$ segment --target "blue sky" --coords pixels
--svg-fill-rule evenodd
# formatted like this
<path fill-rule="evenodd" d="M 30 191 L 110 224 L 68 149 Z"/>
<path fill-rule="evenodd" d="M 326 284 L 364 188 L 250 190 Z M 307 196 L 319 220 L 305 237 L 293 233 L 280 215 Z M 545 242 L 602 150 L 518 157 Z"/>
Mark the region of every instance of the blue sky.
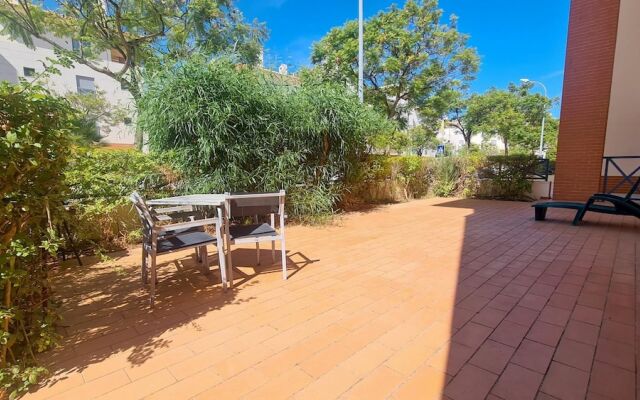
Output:
<path fill-rule="evenodd" d="M 476 47 L 481 58 L 481 66 L 476 80 L 472 85 L 472 91 L 481 92 L 493 87 L 504 88 L 510 81 L 515 82 L 524 77 L 541 81 L 548 87 L 550 97 L 561 97 L 570 0 L 440 0 L 440 6 L 447 16 L 452 13 L 459 17 L 459 29 L 471 36 L 470 45 Z M 266 23 L 270 32 L 265 59 L 268 64 L 286 63 L 296 67 L 309 64 L 310 48 L 313 42 L 323 37 L 332 27 L 341 25 L 347 20 L 357 18 L 357 0 L 236 0 L 236 4 L 243 12 L 248 20 L 255 18 Z M 400 4 L 404 1 L 378 0 L 364 0 L 365 17 L 369 17 L 386 8 L 393 3 Z M 558 114 L 560 108 L 556 105 L 554 114 Z"/>

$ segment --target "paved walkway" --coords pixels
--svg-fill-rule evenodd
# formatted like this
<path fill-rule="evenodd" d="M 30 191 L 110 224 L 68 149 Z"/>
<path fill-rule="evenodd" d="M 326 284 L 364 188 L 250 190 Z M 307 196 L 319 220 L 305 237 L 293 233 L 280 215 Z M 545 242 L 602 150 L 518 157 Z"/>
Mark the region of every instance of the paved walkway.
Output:
<path fill-rule="evenodd" d="M 147 295 L 138 278 L 139 249 L 117 255 L 112 260 L 83 267 L 67 266 L 55 277 L 55 288 L 64 300 L 65 334 L 62 347 L 44 357 L 54 374 L 48 383 L 26 399 L 114 399 L 143 398 L 166 399 L 385 399 L 632 399 L 637 396 L 637 270 L 640 266 L 640 221 L 628 218 L 588 214 L 584 226 L 572 227 L 568 210 L 549 210 L 550 221 L 533 222 L 533 210 L 525 203 L 469 200 L 433 199 L 382 207 L 366 213 L 348 215 L 331 227 L 292 227 L 287 231 L 289 260 L 296 270 L 288 281 L 281 281 L 277 265 L 252 269 L 256 249 L 235 249 L 234 260 L 247 275 L 232 291 L 222 293 L 215 270 L 208 278 L 195 268 L 189 251 L 160 258 L 158 305 L 152 313 L 146 306 Z M 264 250 L 262 261 L 269 265 L 271 250 Z"/>

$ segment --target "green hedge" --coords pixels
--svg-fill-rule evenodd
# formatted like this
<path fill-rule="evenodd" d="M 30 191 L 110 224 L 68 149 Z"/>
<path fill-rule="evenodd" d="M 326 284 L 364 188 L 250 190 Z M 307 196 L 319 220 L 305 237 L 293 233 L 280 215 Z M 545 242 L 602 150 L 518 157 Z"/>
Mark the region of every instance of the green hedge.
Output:
<path fill-rule="evenodd" d="M 0 86 L 0 201 L 0 296 L 2 303 L 0 310 L 0 391 L 15 397 L 37 381 L 46 370 L 37 366 L 35 355 L 52 346 L 57 340 L 54 325 L 58 318 L 50 287 L 49 276 L 51 264 L 46 261 L 57 249 L 59 241 L 54 228 L 60 220 L 63 209 L 62 203 L 66 195 L 63 172 L 67 164 L 71 132 L 77 121 L 75 114 L 67 102 L 51 95 L 42 88 L 25 85 L 11 85 L 3 81 Z"/>
<path fill-rule="evenodd" d="M 471 156 L 432 158 L 413 156 L 397 156 L 369 155 L 362 158 L 356 171 L 349 176 L 345 198 L 345 206 L 354 203 L 373 203 L 403 201 L 426 196 L 472 196 L 476 193 L 477 181 L 475 172 L 478 167 L 484 161 L 484 157 L 475 155 Z"/>
<path fill-rule="evenodd" d="M 528 195 L 532 188 L 532 181 L 527 178 L 533 175 L 539 165 L 539 159 L 532 155 L 516 154 L 507 156 L 488 156 L 484 162 L 479 166 L 478 173 L 479 177 L 487 183 L 475 194 L 479 197 L 510 200 L 529 200 Z"/>
<path fill-rule="evenodd" d="M 427 196 L 452 197 L 473 197 L 510 200 L 530 200 L 528 196 L 532 186 L 529 177 L 538 165 L 537 157 L 526 155 L 498 156 L 486 156 L 480 153 L 472 153 L 458 156 L 435 158 L 412 156 L 397 156 L 369 155 L 361 159 L 358 166 L 349 177 L 342 205 L 347 208 L 362 203 L 378 203 L 404 201 Z"/>
<path fill-rule="evenodd" d="M 155 154 L 146 154 L 133 150 L 116 150 L 96 148 L 77 148 L 65 170 L 65 182 L 69 188 L 69 202 L 71 212 L 66 215 L 73 229 L 76 244 L 82 248 L 93 247 L 101 248 L 122 247 L 128 242 L 134 242 L 140 238 L 138 216 L 134 213 L 128 197 L 134 190 L 149 198 L 173 194 L 177 177 L 167 159 Z"/>

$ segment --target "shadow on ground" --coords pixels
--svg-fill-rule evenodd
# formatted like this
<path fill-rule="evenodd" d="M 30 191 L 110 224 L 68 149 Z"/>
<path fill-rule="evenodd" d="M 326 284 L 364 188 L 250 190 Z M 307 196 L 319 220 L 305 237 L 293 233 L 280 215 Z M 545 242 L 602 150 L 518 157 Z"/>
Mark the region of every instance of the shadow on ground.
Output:
<path fill-rule="evenodd" d="M 158 350 L 169 347 L 172 340 L 171 332 L 179 329 L 202 330 L 198 319 L 210 312 L 253 301 L 256 297 L 241 294 L 244 289 L 257 285 L 265 274 L 281 273 L 280 252 L 276 251 L 276 263 L 271 261 L 271 250 L 260 250 L 261 265 L 255 265 L 256 249 L 233 248 L 235 288 L 224 291 L 221 284 L 217 253 L 209 254 L 210 272 L 205 274 L 192 253 L 185 251 L 158 257 L 158 281 L 155 309 L 150 309 L 148 305 L 148 286 L 142 284 L 140 277 L 140 249 L 110 253 L 102 262 L 97 256 L 83 257 L 83 266 L 77 266 L 74 259 L 65 261 L 54 275 L 53 286 L 62 303 L 61 310 L 63 319 L 60 325 L 62 339 L 59 347 L 40 356 L 41 360 L 55 377 L 43 384 L 50 385 L 67 378 L 70 372 L 83 372 L 87 367 L 119 354 L 125 354 L 130 366 L 139 366 L 151 359 Z M 291 280 L 308 265 L 317 261 L 309 258 L 299 252 L 287 252 L 288 275 Z"/>

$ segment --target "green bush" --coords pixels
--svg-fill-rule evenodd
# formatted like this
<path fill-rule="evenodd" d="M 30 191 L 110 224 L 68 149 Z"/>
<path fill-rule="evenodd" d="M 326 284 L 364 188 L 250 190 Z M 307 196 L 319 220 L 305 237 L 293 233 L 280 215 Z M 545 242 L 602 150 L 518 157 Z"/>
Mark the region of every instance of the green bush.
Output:
<path fill-rule="evenodd" d="M 451 196 L 455 193 L 459 183 L 460 173 L 460 167 L 454 158 L 450 157 L 443 157 L 436 160 L 434 164 L 434 175 L 433 192 L 436 196 L 445 197 Z"/>
<path fill-rule="evenodd" d="M 471 154 L 454 157 L 431 158 L 416 156 L 396 156 L 370 155 L 362 159 L 355 173 L 350 176 L 348 185 L 349 193 L 345 206 L 349 207 L 353 204 L 398 201 L 404 201 L 429 195 L 446 197 L 453 196 L 471 197 L 475 195 L 477 186 L 476 171 L 485 159 L 480 155 Z"/>
<path fill-rule="evenodd" d="M 473 197 L 476 195 L 478 186 L 477 175 L 477 171 L 480 166 L 484 162 L 485 158 L 482 154 L 472 153 L 455 156 L 450 156 L 431 159 L 431 168 L 432 186 L 431 191 L 435 196 L 448 197 L 452 196 Z"/>
<path fill-rule="evenodd" d="M 519 155 L 499 156 L 489 156 L 479 170 L 479 174 L 481 178 L 490 182 L 490 186 L 478 194 L 481 197 L 486 197 L 511 200 L 530 200 L 528 195 L 531 191 L 532 183 L 529 178 L 536 170 L 539 164 L 538 157 L 531 155 Z"/>
<path fill-rule="evenodd" d="M 359 166 L 349 178 L 348 183 L 349 194 L 345 206 L 348 207 L 352 204 L 403 201 L 428 195 L 447 197 L 455 196 L 491 198 L 509 200 L 527 200 L 532 184 L 529 178 L 540 162 L 536 157 L 527 155 L 495 156 L 486 156 L 480 153 L 467 153 L 462 155 L 433 158 L 413 156 L 396 156 L 370 155 L 361 159 Z"/>
<path fill-rule="evenodd" d="M 314 188 L 312 202 L 307 195 L 296 194 L 287 201 L 291 217 L 309 216 L 301 213 L 316 213 L 330 211 L 336 201 L 338 189 L 360 155 L 366 150 L 369 136 L 379 131 L 392 128 L 391 123 L 368 107 L 359 103 L 354 93 L 338 85 L 310 81 L 299 84 L 284 83 L 270 73 L 246 67 L 238 67 L 224 60 L 208 63 L 193 60 L 156 72 L 146 78 L 145 91 L 139 103 L 139 126 L 148 135 L 151 148 L 157 151 L 170 151 L 183 177 L 179 190 L 186 192 L 267 191 L 284 189 L 293 194 L 297 187 Z M 295 204 L 296 199 L 315 205 L 310 207 Z"/>
<path fill-rule="evenodd" d="M 133 211 L 128 197 L 134 190 L 147 197 L 156 197 L 173 193 L 172 182 L 177 179 L 173 172 L 165 166 L 167 162 L 162 156 L 145 154 L 134 150 L 118 150 L 94 148 L 78 148 L 71 158 L 68 166 L 65 170 L 65 181 L 69 188 L 69 198 L 72 212 L 68 216 L 76 241 L 82 247 L 93 246 L 104 247 L 121 246 L 128 241 L 135 241 L 139 224 L 138 217 Z"/>
<path fill-rule="evenodd" d="M 349 208 L 349 203 L 357 203 L 401 201 L 424 196 L 428 191 L 428 164 L 426 158 L 415 156 L 401 156 L 367 155 L 362 158 L 349 176 L 347 185 L 349 194 L 343 205 Z"/>
<path fill-rule="evenodd" d="M 63 210 L 62 204 L 65 194 L 63 171 L 66 166 L 70 143 L 71 131 L 77 121 L 76 115 L 67 102 L 49 94 L 42 88 L 23 85 L 12 85 L 2 81 L 0 88 L 0 295 L 3 300 L 0 309 L 0 384 L 5 392 L 15 397 L 37 381 L 46 370 L 36 365 L 35 354 L 52 346 L 57 338 L 54 325 L 58 318 L 49 283 L 49 271 L 51 267 L 47 260 L 48 254 L 55 254 L 59 242 L 54 230 Z"/>

